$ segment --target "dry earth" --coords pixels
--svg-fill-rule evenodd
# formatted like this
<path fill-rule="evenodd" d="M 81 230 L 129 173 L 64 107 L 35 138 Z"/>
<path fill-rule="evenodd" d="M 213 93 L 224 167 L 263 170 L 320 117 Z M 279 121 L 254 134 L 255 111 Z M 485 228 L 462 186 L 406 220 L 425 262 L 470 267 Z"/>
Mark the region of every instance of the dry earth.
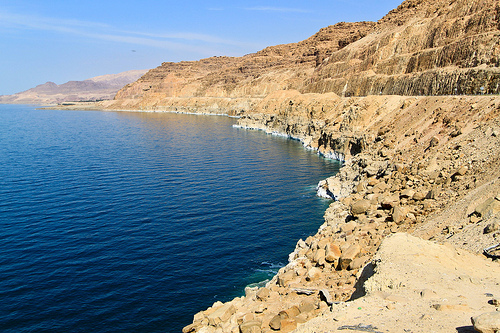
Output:
<path fill-rule="evenodd" d="M 498 311 L 498 306 L 493 305 L 493 299 L 500 299 L 500 265 L 485 258 L 454 247 L 449 244 L 441 245 L 402 233 L 397 233 L 385 239 L 373 260 L 376 264 L 374 275 L 369 278 L 364 285 L 367 295 L 352 301 L 334 304 L 329 311 L 299 327 L 293 332 L 304 333 L 346 332 L 350 326 L 352 331 L 378 332 L 456 332 L 460 333 L 474 332 L 470 318 L 489 312 Z M 365 329 L 353 329 L 356 327 Z"/>

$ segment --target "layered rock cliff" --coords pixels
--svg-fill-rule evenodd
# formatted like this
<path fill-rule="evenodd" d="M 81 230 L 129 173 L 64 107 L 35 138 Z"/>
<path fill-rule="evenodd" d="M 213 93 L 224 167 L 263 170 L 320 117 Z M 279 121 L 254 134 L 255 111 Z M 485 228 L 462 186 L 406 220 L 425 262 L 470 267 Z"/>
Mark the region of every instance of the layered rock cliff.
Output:
<path fill-rule="evenodd" d="M 272 46 L 256 53 L 240 57 L 214 57 L 197 61 L 174 63 L 165 63 L 149 72 L 140 79 L 120 90 L 110 108 L 118 108 L 125 104 L 130 108 L 145 108 L 160 104 L 166 98 L 216 97 L 221 98 L 262 98 L 275 91 L 292 89 L 304 93 L 320 93 L 333 92 L 340 96 L 393 95 L 439 95 L 490 94 L 499 92 L 500 76 L 499 64 L 500 4 L 498 0 L 440 0 L 434 1 L 408 0 L 376 22 L 339 23 L 322 29 L 315 35 L 301 42 L 291 44 Z"/>

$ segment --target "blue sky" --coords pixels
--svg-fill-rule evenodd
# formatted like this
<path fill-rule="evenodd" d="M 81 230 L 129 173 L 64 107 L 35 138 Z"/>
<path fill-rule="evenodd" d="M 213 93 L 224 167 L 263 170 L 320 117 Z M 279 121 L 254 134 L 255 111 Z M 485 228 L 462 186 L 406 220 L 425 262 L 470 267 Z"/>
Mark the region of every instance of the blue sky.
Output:
<path fill-rule="evenodd" d="M 302 41 L 315 33 L 321 28 L 343 21 L 375 21 L 400 4 L 403 0 L 374 0 L 244 1 L 177 1 L 145 0 L 139 1 L 119 0 L 0 0 L 0 95 L 16 93 L 49 81 L 59 84 L 72 80 L 82 80 L 100 75 L 117 73 L 134 69 L 150 69 L 168 61 L 196 60 L 212 56 L 240 56 L 260 50 L 267 46 Z"/>

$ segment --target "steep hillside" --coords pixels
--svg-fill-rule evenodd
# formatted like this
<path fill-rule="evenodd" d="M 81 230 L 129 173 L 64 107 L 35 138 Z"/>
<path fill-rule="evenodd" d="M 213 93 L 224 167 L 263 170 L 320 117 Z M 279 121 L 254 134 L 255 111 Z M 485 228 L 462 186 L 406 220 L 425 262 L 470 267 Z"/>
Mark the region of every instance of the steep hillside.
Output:
<path fill-rule="evenodd" d="M 71 81 L 58 85 L 52 82 L 48 82 L 37 86 L 26 91 L 10 95 L 6 95 L 0 96 L 0 103 L 25 104 L 55 104 L 64 102 L 83 101 L 91 101 L 112 99 L 116 95 L 117 91 L 127 84 L 135 81 L 144 74 L 147 70 L 133 70 L 121 73 L 100 76 L 81 81 Z"/>
<path fill-rule="evenodd" d="M 166 63 L 152 70 L 138 81 L 126 86 L 116 95 L 114 104 L 109 108 L 118 108 L 125 103 L 130 108 L 145 108 L 161 105 L 164 98 L 216 97 L 221 98 L 262 98 L 274 91 L 292 89 L 305 93 L 318 93 L 333 92 L 342 96 L 364 96 L 372 94 L 418 95 L 437 95 L 484 94 L 498 93 L 500 84 L 499 54 L 500 24 L 500 5 L 498 0 L 440 0 L 436 1 L 408 0 L 376 22 L 340 23 L 322 29 L 315 35 L 299 43 L 272 46 L 256 53 L 237 58 L 215 57 L 192 62 Z"/>
<path fill-rule="evenodd" d="M 303 91 L 308 92 L 321 92 L 330 91 L 351 96 L 363 96 L 372 94 L 421 95 L 438 95 L 498 93 L 500 79 L 499 60 L 500 10 L 499 1 L 483 0 L 426 1 L 420 0 L 410 0 L 404 2 L 379 21 L 374 32 L 365 38 L 347 48 L 334 53 L 314 73 L 312 83 Z"/>
<path fill-rule="evenodd" d="M 261 98 L 274 91 L 286 89 L 304 89 L 312 76 L 317 65 L 332 53 L 367 35 L 376 25 L 372 22 L 361 22 L 359 23 L 341 23 L 322 29 L 316 34 L 308 39 L 298 43 L 274 46 L 265 49 L 256 53 L 237 58 L 223 57 L 214 57 L 198 61 L 174 63 L 165 63 L 149 72 L 139 80 L 124 87 L 115 97 L 115 102 L 107 107 L 111 108 L 146 108 L 153 108 L 164 104 L 165 99 L 172 98 L 210 97 L 223 98 Z"/>

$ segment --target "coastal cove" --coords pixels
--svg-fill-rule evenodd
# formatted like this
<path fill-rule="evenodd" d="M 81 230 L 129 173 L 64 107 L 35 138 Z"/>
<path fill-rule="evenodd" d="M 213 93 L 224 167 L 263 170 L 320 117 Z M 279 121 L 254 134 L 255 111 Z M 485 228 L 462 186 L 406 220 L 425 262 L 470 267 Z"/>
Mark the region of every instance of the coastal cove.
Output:
<path fill-rule="evenodd" d="M 313 235 L 324 221 L 323 214 L 331 201 L 317 197 L 315 187 L 319 181 L 336 173 L 341 163 L 320 157 L 313 151 L 308 151 L 297 141 L 233 127 L 237 122 L 234 118 L 169 113 L 39 110 L 23 105 L 0 105 L 0 156 L 3 167 L 0 172 L 0 212 L 2 243 L 1 293 L 3 298 L 0 323 L 5 332 L 36 332 L 73 331 L 177 332 L 192 321 L 193 314 L 210 306 L 216 301 L 228 301 L 243 294 L 245 286 L 269 279 L 285 264 L 298 239 Z"/>

